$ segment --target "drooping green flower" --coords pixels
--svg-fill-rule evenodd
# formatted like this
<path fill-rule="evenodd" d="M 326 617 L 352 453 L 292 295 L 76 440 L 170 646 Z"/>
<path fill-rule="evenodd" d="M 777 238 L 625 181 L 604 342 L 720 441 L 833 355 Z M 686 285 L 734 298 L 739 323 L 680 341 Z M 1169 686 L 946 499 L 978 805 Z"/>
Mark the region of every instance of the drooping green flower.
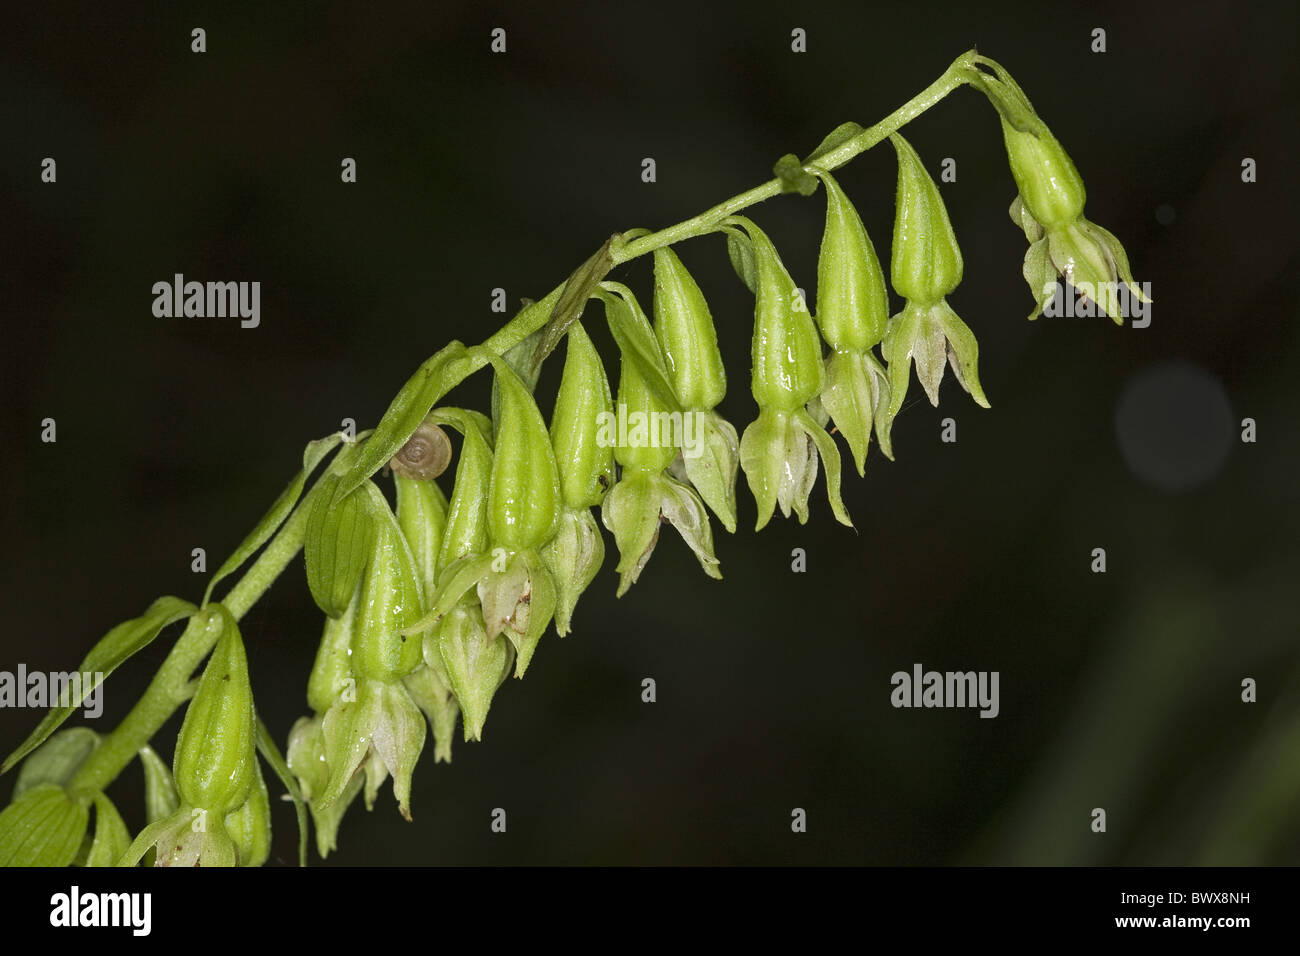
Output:
<path fill-rule="evenodd" d="M 672 525 L 695 554 L 703 570 L 711 577 L 721 578 L 707 511 L 698 491 L 665 473 L 677 456 L 683 432 L 682 408 L 667 372 L 663 354 L 649 322 L 631 290 L 619 283 L 605 282 L 602 297 L 611 329 L 619 342 L 621 354 L 617 415 L 604 422 L 602 442 L 614 448 L 614 456 L 622 471 L 618 481 L 602 501 L 602 522 L 614 535 L 620 556 L 618 596 L 622 596 L 638 578 L 658 542 L 661 519 Z"/>
<path fill-rule="evenodd" d="M 599 505 L 614 482 L 613 447 L 600 442 L 599 426 L 603 416 L 613 415 L 610 385 L 598 353 L 580 322 L 576 322 L 568 329 L 566 359 L 549 430 L 560 478 L 563 504 L 556 533 L 539 552 L 556 586 L 555 624 L 558 636 L 567 634 L 578 599 L 592 581 L 604 560 L 604 542 L 591 509 Z"/>
<path fill-rule="evenodd" d="M 745 229 L 752 252 L 755 282 L 755 318 L 751 352 L 752 362 L 751 391 L 759 407 L 759 418 L 746 428 L 740 443 L 740 462 L 758 507 L 757 529 L 765 527 L 778 506 L 787 518 L 793 509 L 801 523 L 808 521 L 808 499 L 816 478 L 819 457 L 825 463 L 828 497 L 836 520 L 851 527 L 852 522 L 840 498 L 841 460 L 833 439 L 811 416 L 805 406 L 823 391 L 825 375 L 820 336 L 803 299 L 768 236 L 746 217 L 732 217 L 731 222 Z"/>
<path fill-rule="evenodd" d="M 682 443 L 677 466 L 730 533 L 736 529 L 735 483 L 739 466 L 739 440 L 735 427 L 713 410 L 726 394 L 726 377 L 711 313 L 701 290 L 674 251 L 666 247 L 655 250 L 654 331 L 661 350 L 669 380 L 682 407 Z"/>
<path fill-rule="evenodd" d="M 819 255 L 816 321 L 832 351 L 826 361 L 826 383 L 820 401 L 838 430 L 848 441 L 859 476 L 864 474 L 864 464 L 873 427 L 883 453 L 891 459 L 888 373 L 871 350 L 884 336 L 889 316 L 885 278 L 873 245 L 855 208 L 830 173 L 819 170 L 817 174 L 825 184 L 827 199 L 826 223 Z"/>
<path fill-rule="evenodd" d="M 1012 220 L 1021 227 L 1030 243 L 1022 271 L 1036 302 L 1029 319 L 1037 318 L 1054 296 L 1058 275 L 1120 326 L 1133 300 L 1150 302 L 1144 291 L 1133 281 L 1128 258 L 1118 238 L 1083 215 L 1086 196 L 1084 183 L 1069 155 L 1035 111 L 1023 91 L 1006 70 L 987 57 L 976 57 L 976 62 L 994 71 L 972 70 L 973 84 L 987 95 L 999 113 L 1009 164 L 1019 193 L 1009 209 Z"/>
<path fill-rule="evenodd" d="M 910 380 L 912 365 L 932 405 L 936 405 L 945 367 L 951 366 L 959 384 L 983 407 L 990 407 L 978 378 L 978 345 L 974 335 L 948 304 L 946 298 L 962 280 L 963 259 L 937 187 L 914 150 L 899 134 L 890 137 L 897 153 L 899 170 L 890 278 L 896 291 L 906 299 L 904 310 L 891 319 L 880 349 L 888 367 L 890 397 L 888 417 L 891 422 L 902 408 Z"/>

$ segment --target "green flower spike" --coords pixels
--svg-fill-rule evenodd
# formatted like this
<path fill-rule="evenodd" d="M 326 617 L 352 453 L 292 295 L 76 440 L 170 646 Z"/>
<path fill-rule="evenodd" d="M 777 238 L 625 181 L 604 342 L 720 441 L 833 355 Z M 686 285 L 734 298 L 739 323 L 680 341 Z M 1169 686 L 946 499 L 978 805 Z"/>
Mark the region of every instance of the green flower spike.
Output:
<path fill-rule="evenodd" d="M 1021 227 L 1030 243 L 1022 271 L 1036 302 L 1029 319 L 1038 318 L 1055 293 L 1058 274 L 1098 309 L 1121 326 L 1125 315 L 1125 299 L 1151 302 L 1132 278 L 1128 257 L 1117 237 L 1082 216 L 1087 192 L 1071 158 L 1035 111 L 1023 91 L 1005 69 L 986 57 L 976 57 L 976 61 L 993 70 L 995 75 L 973 68 L 973 85 L 985 92 L 999 113 L 1009 164 L 1019 192 L 1009 210 L 1012 221 Z"/>
<path fill-rule="evenodd" d="M 871 350 L 884 336 L 889 316 L 885 279 L 873 245 L 855 208 L 830 173 L 816 171 L 826 187 L 827 203 L 826 223 L 819 256 L 816 320 L 832 351 L 826 362 L 826 382 L 820 401 L 838 430 L 848 441 L 858 475 L 862 475 L 873 426 L 883 453 L 891 459 L 888 373 Z"/>
<path fill-rule="evenodd" d="M 950 364 L 959 383 L 981 407 L 990 407 L 978 378 L 978 345 L 974 335 L 945 301 L 962 279 L 963 266 L 961 254 L 939 191 L 911 146 L 897 133 L 890 136 L 897 153 L 899 169 L 890 279 L 896 291 L 906 299 L 904 310 L 891 319 L 880 350 L 888 364 L 890 395 L 888 418 L 891 422 L 901 409 L 906 396 L 912 363 L 931 404 L 936 406 L 944 369 Z"/>
<path fill-rule="evenodd" d="M 562 637 L 569 632 L 575 604 L 596 575 L 605 558 L 604 541 L 591 508 L 600 504 L 614 481 L 613 447 L 600 444 L 598 430 L 603 416 L 613 416 L 610 386 L 598 353 L 580 322 L 575 321 L 568 331 L 566 358 L 549 432 L 559 473 L 563 503 L 557 533 L 539 552 L 556 586 L 555 630 Z"/>
<path fill-rule="evenodd" d="M 711 313 L 700 289 L 675 252 L 666 247 L 655 250 L 654 331 L 662 352 L 669 379 L 682 408 L 681 456 L 675 464 L 730 533 L 736 530 L 735 484 L 739 465 L 739 439 L 735 428 L 713 410 L 726 394 L 726 377 Z"/>
<path fill-rule="evenodd" d="M 803 300 L 771 241 L 751 220 L 734 216 L 730 221 L 746 229 L 753 260 L 756 298 L 752 356 L 751 391 L 759 407 L 759 418 L 745 429 L 740 445 L 741 464 L 758 507 L 757 530 L 765 527 L 778 506 L 787 518 L 793 509 L 802 524 L 807 521 L 809 496 L 817 475 L 819 457 L 825 463 L 828 496 L 835 519 L 852 528 L 852 522 L 840 498 L 841 463 L 836 443 L 805 407 L 824 390 L 825 376 L 820 336 Z"/>
<path fill-rule="evenodd" d="M 682 430 L 681 408 L 669 379 L 663 356 L 650 324 L 630 290 L 617 283 L 603 283 L 606 314 L 621 350 L 621 368 L 618 397 L 619 415 L 603 424 L 601 442 L 614 447 L 614 456 L 621 469 L 620 479 L 602 502 L 602 523 L 613 533 L 620 555 L 618 596 L 622 596 L 638 578 L 657 544 L 662 520 L 673 525 L 696 556 L 703 570 L 712 578 L 722 577 L 714 551 L 711 528 L 705 504 L 696 490 L 664 473 L 675 460 Z"/>

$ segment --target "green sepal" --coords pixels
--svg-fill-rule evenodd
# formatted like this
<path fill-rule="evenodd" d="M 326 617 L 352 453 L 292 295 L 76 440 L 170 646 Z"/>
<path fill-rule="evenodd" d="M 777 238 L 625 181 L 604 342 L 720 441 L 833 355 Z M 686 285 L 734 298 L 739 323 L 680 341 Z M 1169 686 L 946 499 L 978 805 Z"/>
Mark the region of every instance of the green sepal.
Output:
<path fill-rule="evenodd" d="M 505 637 L 487 638 L 481 612 L 476 602 L 467 602 L 456 607 L 439 623 L 436 641 L 426 645 L 425 654 L 427 661 L 436 653 L 442 660 L 452 689 L 460 705 L 465 741 L 479 740 L 495 693 L 510 673 L 515 653 L 513 646 Z"/>
<path fill-rule="evenodd" d="M 403 818 L 411 820 L 409 805 L 411 777 L 426 736 L 425 719 L 401 683 L 364 680 L 359 682 L 355 700 L 339 699 L 324 716 L 322 726 L 325 759 L 329 774 L 327 787 L 315 801 L 317 807 L 326 808 L 344 796 L 354 775 L 365 763 L 368 779 L 367 803 L 372 805 L 374 792 L 385 775 L 392 774 L 394 794 Z"/>
<path fill-rule="evenodd" d="M 104 680 L 121 664 L 153 641 L 163 628 L 196 612 L 195 605 L 175 597 L 167 596 L 157 599 L 141 616 L 118 625 L 108 632 L 88 653 L 77 670 L 82 674 L 101 675 Z M 93 676 L 89 686 L 81 685 L 79 697 L 51 708 L 28 738 L 6 758 L 0 769 L 0 773 L 6 772 L 39 746 L 83 703 L 85 698 L 99 683 Z"/>
<path fill-rule="evenodd" d="M 862 475 L 872 432 L 874 427 L 882 453 L 892 460 L 892 448 L 890 440 L 889 401 L 889 384 L 886 370 L 870 351 L 834 351 L 827 359 L 826 387 L 820 396 L 821 404 L 838 430 L 848 442 L 858 474 Z"/>
<path fill-rule="evenodd" d="M 460 709 L 447 677 L 444 665 L 439 655 L 430 665 L 427 655 L 425 661 L 402 681 L 413 700 L 429 721 L 435 743 L 434 762 L 451 762 L 452 742 Z M 425 634 L 433 634 L 436 629 L 432 629 Z"/>
<path fill-rule="evenodd" d="M 695 411 L 690 413 L 696 421 L 699 454 L 689 454 L 690 448 L 682 448 L 681 469 L 702 499 L 720 520 L 728 532 L 734 533 L 736 529 L 736 482 L 740 459 L 739 437 L 734 426 L 713 411 Z"/>
<path fill-rule="evenodd" d="M 781 410 L 760 408 L 759 417 L 743 431 L 740 443 L 740 461 L 757 508 L 756 530 L 761 530 L 772 518 L 779 503 L 784 515 L 788 517 L 792 503 L 801 497 L 805 501 L 812 485 L 815 479 L 816 457 L 809 438 L 797 436 L 790 426 L 790 413 Z M 812 478 L 806 477 L 811 468 Z"/>
<path fill-rule="evenodd" d="M 665 475 L 646 471 L 627 471 L 602 504 L 602 523 L 614 534 L 620 557 L 616 570 L 620 576 L 617 595 L 621 597 L 639 577 L 658 542 L 661 518 L 674 527 L 694 553 L 705 573 L 716 579 L 723 577 L 714 550 L 710 523 L 705 505 L 695 490 Z"/>
<path fill-rule="evenodd" d="M 978 344 L 973 333 L 948 305 L 945 298 L 927 306 L 909 300 L 902 313 L 893 318 L 882 346 L 882 353 L 888 365 L 890 400 L 888 417 L 891 422 L 902 408 L 910 380 L 910 367 L 915 364 L 917 376 L 932 404 L 937 407 L 939 390 L 945 367 L 950 364 L 959 383 L 981 407 L 990 407 L 978 378 Z"/>
<path fill-rule="evenodd" d="M 539 552 L 541 559 L 546 566 L 556 587 L 555 623 L 557 633 L 561 638 L 570 631 L 573 612 L 580 597 L 593 580 L 604 560 L 605 545 L 594 515 L 589 507 L 576 508 L 565 507 L 557 533 Z"/>

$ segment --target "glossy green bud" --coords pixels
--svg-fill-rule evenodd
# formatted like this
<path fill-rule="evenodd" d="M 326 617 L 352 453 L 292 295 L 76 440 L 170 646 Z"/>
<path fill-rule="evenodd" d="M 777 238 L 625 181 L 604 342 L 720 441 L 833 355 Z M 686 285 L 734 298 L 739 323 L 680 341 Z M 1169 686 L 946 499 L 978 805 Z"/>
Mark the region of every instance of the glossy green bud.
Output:
<path fill-rule="evenodd" d="M 187 709 L 177 741 L 173 765 L 174 779 L 183 803 L 222 816 L 241 805 L 247 798 L 253 784 L 256 768 L 253 699 L 242 638 L 233 616 L 220 604 L 209 605 L 209 627 L 220 629 L 220 635 Z"/>
<path fill-rule="evenodd" d="M 447 522 L 448 504 L 446 497 L 434 481 L 408 477 L 394 473 L 396 492 L 396 514 L 398 525 L 410 548 L 416 564 L 416 571 L 426 603 L 431 599 L 438 572 L 444 530 Z"/>
<path fill-rule="evenodd" d="M 1028 212 L 1044 227 L 1072 221 L 1083 212 L 1086 196 L 1084 184 L 1072 161 L 1059 142 L 1043 124 L 1036 130 L 1017 130 L 1002 116 L 1001 124 L 1010 167 L 1021 198 Z"/>
<path fill-rule="evenodd" d="M 436 655 L 441 659 L 462 712 L 465 741 L 479 740 L 493 698 L 497 690 L 511 672 L 515 650 L 505 637 L 488 638 L 479 607 L 472 601 L 455 606 L 439 623 L 436 642 L 425 645 L 426 661 Z"/>
<path fill-rule="evenodd" d="M 269 857 L 271 842 L 271 819 L 269 794 L 261 770 L 257 768 L 253 786 L 246 801 L 238 808 L 226 815 L 224 825 L 234 844 L 238 855 L 238 866 L 255 867 L 263 865 Z"/>
<path fill-rule="evenodd" d="M 752 394 L 759 405 L 789 412 L 802 407 L 822 390 L 823 382 L 823 361 L 820 337 L 806 304 L 767 235 L 749 220 L 742 217 L 734 217 L 748 232 L 752 244 L 756 281 L 755 323 L 752 344 Z"/>
<path fill-rule="evenodd" d="M 399 632 L 417 622 L 423 615 L 421 587 L 411 551 L 385 498 L 373 482 L 367 480 L 356 492 L 368 496 L 373 528 L 373 551 L 363 580 L 352 645 L 352 668 L 358 680 L 399 681 L 413 670 L 421 658 L 420 641 Z"/>
<path fill-rule="evenodd" d="M 569 633 L 573 612 L 580 596 L 590 584 L 604 561 L 605 547 L 603 539 L 592 511 L 588 507 L 574 508 L 566 506 L 562 513 L 559 529 L 554 537 L 539 552 L 540 558 L 550 574 L 556 590 L 555 622 L 557 634 L 562 637 Z"/>
<path fill-rule="evenodd" d="M 438 409 L 433 414 L 434 421 L 454 427 L 464 436 L 443 536 L 441 552 L 437 562 L 440 573 L 455 561 L 468 555 L 484 553 L 488 548 L 487 510 L 493 462 L 490 421 L 479 413 L 455 409 Z"/>
<path fill-rule="evenodd" d="M 0 813 L 0 867 L 25 866 L 62 867 L 72 863 L 80 848 L 87 830 L 89 813 L 85 802 L 74 799 L 61 787 L 52 783 L 42 783 L 24 792 Z"/>
<path fill-rule="evenodd" d="M 574 322 L 568 330 L 566 359 L 551 422 L 550 437 L 560 475 L 562 495 L 565 504 L 575 509 L 598 505 L 614 481 L 613 446 L 598 441 L 598 427 L 604 416 L 613 416 L 610 385 L 599 355 L 580 322 Z"/>
<path fill-rule="evenodd" d="M 624 357 L 621 361 L 621 370 L 618 393 L 618 417 L 604 431 L 604 439 L 613 439 L 615 458 L 622 468 L 657 473 L 668 467 L 676 456 L 677 451 L 660 423 L 670 421 L 673 412 L 661 402 L 659 397 L 646 381 L 635 363 Z M 626 420 L 626 435 L 616 434 L 622 430 L 621 423 Z"/>
<path fill-rule="evenodd" d="M 338 618 L 326 617 L 322 636 L 314 663 L 308 679 L 307 700 L 312 709 L 319 713 L 324 713 L 354 677 L 352 666 L 352 647 L 360 602 L 358 597 L 353 600 L 345 612 Z"/>
<path fill-rule="evenodd" d="M 947 212 L 937 187 L 914 150 L 898 133 L 890 136 L 898 157 L 898 177 L 891 268 L 891 278 L 894 289 L 907 299 L 928 305 L 947 295 L 960 283 L 963 272 L 963 261 Z"/>
<path fill-rule="evenodd" d="M 687 409 L 710 410 L 720 402 L 726 392 L 726 375 L 718 345 L 716 331 L 707 302 L 695 281 L 672 249 L 664 247 L 654 251 L 654 330 L 662 351 L 667 371 L 679 401 Z"/>
<path fill-rule="evenodd" d="M 535 548 L 551 538 L 558 520 L 561 497 L 559 473 L 548 429 L 529 390 L 504 361 L 494 363 L 500 398 L 500 416 L 496 423 L 488 509 L 489 535 L 492 544 L 514 552 Z"/>
<path fill-rule="evenodd" d="M 835 350 L 865 351 L 883 339 L 889 316 L 889 307 L 884 275 L 875 250 L 858 213 L 835 179 L 828 172 L 818 171 L 826 188 L 827 204 L 826 221 L 819 254 L 816 320 L 827 343 Z"/>

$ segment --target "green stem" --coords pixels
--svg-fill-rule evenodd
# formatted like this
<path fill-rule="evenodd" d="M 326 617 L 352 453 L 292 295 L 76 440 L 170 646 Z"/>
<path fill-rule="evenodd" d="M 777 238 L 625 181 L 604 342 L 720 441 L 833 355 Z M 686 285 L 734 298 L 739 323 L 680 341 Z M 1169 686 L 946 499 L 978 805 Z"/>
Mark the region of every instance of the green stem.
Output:
<path fill-rule="evenodd" d="M 191 676 L 210 652 L 219 636 L 219 627 L 211 626 L 210 616 L 201 612 L 193 616 L 141 697 L 123 721 L 106 736 L 80 767 L 68 785 L 72 791 L 93 792 L 106 788 L 192 694 Z M 312 497 L 310 492 L 299 504 L 259 556 L 222 602 L 236 619 L 240 619 L 271 586 L 301 547 Z"/>
<path fill-rule="evenodd" d="M 939 102 L 955 89 L 971 81 L 977 54 L 972 50 L 959 56 L 935 82 L 888 116 L 819 158 L 815 167 L 829 171 L 838 168 L 877 144 Z M 696 216 L 660 230 L 623 243 L 615 242 L 610 251 L 615 267 L 659 249 L 692 238 L 716 232 L 727 218 L 781 193 L 781 180 L 774 178 L 710 208 Z M 482 344 L 499 354 L 547 324 L 550 308 L 524 310 Z M 556 302 L 564 287 L 562 282 L 543 301 Z M 482 367 L 483 361 L 478 361 L 466 369 L 465 377 Z"/>

